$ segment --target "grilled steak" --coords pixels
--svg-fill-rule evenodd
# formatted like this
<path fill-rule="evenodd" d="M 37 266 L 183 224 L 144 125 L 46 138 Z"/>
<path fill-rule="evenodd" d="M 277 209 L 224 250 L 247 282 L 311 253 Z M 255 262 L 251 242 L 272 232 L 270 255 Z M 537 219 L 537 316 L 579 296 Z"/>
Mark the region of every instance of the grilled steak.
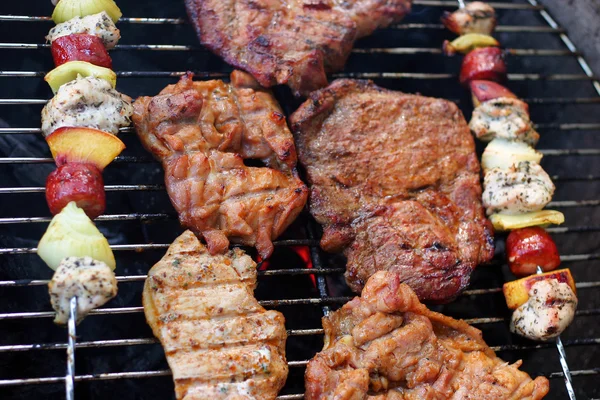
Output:
<path fill-rule="evenodd" d="M 163 164 L 168 193 L 183 225 L 204 236 L 211 254 L 225 251 L 229 244 L 228 238 L 247 245 L 256 246 L 263 258 L 269 257 L 273 249 L 272 241 L 294 220 L 306 202 L 308 190 L 298 177 L 296 170 L 296 153 L 293 139 L 281 110 L 270 92 L 261 87 L 250 75 L 235 70 L 231 75 L 231 85 L 220 81 L 193 82 L 191 76 L 185 76 L 175 85 L 170 85 L 155 97 L 142 97 L 136 100 L 133 120 L 139 137 L 146 148 Z M 249 167 L 245 163 L 258 161 L 264 163 L 265 167 Z"/>
<path fill-rule="evenodd" d="M 410 10 L 411 0 L 358 0 L 350 1 L 328 0 L 186 0 L 187 11 L 202 43 L 234 66 L 248 71 L 265 87 L 286 83 L 296 95 L 306 95 L 312 91 L 327 85 L 326 74 L 342 69 L 356 39 L 370 34 L 376 29 L 400 20 Z"/>
<path fill-rule="evenodd" d="M 530 378 L 528 374 L 518 369 L 522 361 L 510 365 L 497 357 L 482 339 L 481 332 L 463 322 L 426 309 L 409 286 L 401 283 L 398 274 L 380 271 L 369 279 L 360 297 L 356 297 L 337 311 L 324 318 L 325 342 L 324 350 L 307 363 L 305 400 L 391 400 L 426 399 L 539 400 L 549 392 L 549 381 L 544 377 Z"/>
<path fill-rule="evenodd" d="M 305 166 L 311 189 L 310 211 L 325 228 L 320 245 L 327 251 L 344 251 L 348 259 L 346 278 L 352 290 L 359 292 L 368 278 L 378 270 L 395 271 L 423 300 L 446 301 L 454 297 L 468 285 L 471 272 L 476 265 L 489 260 L 493 255 L 492 229 L 482 210 L 479 166 L 469 129 L 461 113 L 452 102 L 386 90 L 367 81 L 337 80 L 327 88 L 315 92 L 290 118 L 297 141 L 300 161 Z"/>
<path fill-rule="evenodd" d="M 274 399 L 286 380 L 288 369 L 285 357 L 286 333 L 283 314 L 275 311 L 266 311 L 252 295 L 256 282 L 256 265 L 249 256 L 239 249 L 235 249 L 224 255 L 211 256 L 191 231 L 187 231 L 173 242 L 166 254 L 149 272 L 143 291 L 143 301 L 146 320 L 163 345 L 173 376 L 177 399 L 189 400 L 220 399 Z"/>

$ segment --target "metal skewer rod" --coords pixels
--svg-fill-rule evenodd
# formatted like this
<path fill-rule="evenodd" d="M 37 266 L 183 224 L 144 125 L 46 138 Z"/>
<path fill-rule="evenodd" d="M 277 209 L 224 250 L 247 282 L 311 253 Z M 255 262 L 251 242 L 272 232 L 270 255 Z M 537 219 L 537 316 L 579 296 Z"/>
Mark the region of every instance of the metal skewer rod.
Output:
<path fill-rule="evenodd" d="M 458 0 L 459 7 L 460 9 L 465 8 L 466 4 L 465 4 L 464 0 Z"/>
<path fill-rule="evenodd" d="M 570 400 L 576 400 L 576 398 L 573 386 L 571 373 L 568 365 L 566 357 L 566 353 L 562 342 L 559 335 L 556 339 L 556 346 L 559 353 L 559 358 L 563 373 L 565 384 Z M 540 266 L 537 266 L 537 274 L 541 274 L 544 272 Z"/>
<path fill-rule="evenodd" d="M 77 307 L 77 297 L 72 297 L 70 300 L 68 327 L 68 336 L 67 359 L 67 374 L 65 377 L 65 382 L 66 396 L 67 400 L 74 400 L 75 398 L 74 388 L 75 374 L 75 357 L 76 335 Z"/>

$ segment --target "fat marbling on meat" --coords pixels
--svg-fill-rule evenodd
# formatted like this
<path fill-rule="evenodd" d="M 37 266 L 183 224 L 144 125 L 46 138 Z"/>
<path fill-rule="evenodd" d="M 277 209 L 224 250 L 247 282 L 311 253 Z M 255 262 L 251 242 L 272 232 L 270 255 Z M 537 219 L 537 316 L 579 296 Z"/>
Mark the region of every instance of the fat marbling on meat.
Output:
<path fill-rule="evenodd" d="M 493 255 L 492 226 L 485 217 L 481 203 L 480 168 L 471 134 L 459 109 L 449 101 L 391 91 L 378 87 L 369 81 L 337 80 L 327 88 L 315 92 L 290 118 L 297 143 L 300 161 L 306 169 L 308 181 L 311 186 L 310 211 L 324 229 L 321 245 L 326 251 L 343 251 L 348 258 L 346 280 L 354 291 L 359 292 L 369 277 L 378 270 L 395 271 L 422 299 L 443 302 L 453 298 L 468 285 L 471 272 L 478 264 L 488 261 Z"/>
<path fill-rule="evenodd" d="M 191 75 L 186 75 L 175 85 L 170 85 L 154 97 L 141 97 L 135 101 L 133 119 L 137 133 L 143 144 L 163 164 L 167 191 L 183 225 L 203 235 L 212 254 L 226 251 L 230 240 L 256 247 L 263 258 L 269 257 L 273 249 L 272 241 L 295 219 L 306 203 L 308 190 L 296 172 L 296 152 L 293 138 L 287 126 L 285 117 L 270 91 L 263 88 L 246 72 L 233 71 L 230 84 L 217 80 L 193 83 Z M 255 163 L 258 159 L 265 167 L 246 166 L 247 162 Z"/>
<path fill-rule="evenodd" d="M 263 86 L 268 87 L 278 84 L 287 84 L 296 95 L 307 95 L 312 91 L 327 85 L 326 74 L 342 69 L 356 39 L 369 35 L 378 28 L 386 27 L 402 18 L 410 11 L 411 0 L 357 0 L 351 1 L 325 0 L 186 0 L 187 11 L 202 43 L 234 66 L 251 73 Z"/>
<path fill-rule="evenodd" d="M 539 400 L 549 392 L 549 382 L 544 376 L 532 380 L 528 374 L 519 370 L 521 360 L 511 365 L 500 359 L 484 341 L 480 331 L 466 323 L 429 310 L 421 303 L 410 287 L 400 282 L 398 275 L 381 270 L 369 279 L 360 297 L 356 297 L 340 309 L 323 318 L 325 337 L 324 349 L 309 362 L 305 376 L 305 400 L 399 400 L 444 399 L 463 400 L 467 399 L 490 400 Z"/>

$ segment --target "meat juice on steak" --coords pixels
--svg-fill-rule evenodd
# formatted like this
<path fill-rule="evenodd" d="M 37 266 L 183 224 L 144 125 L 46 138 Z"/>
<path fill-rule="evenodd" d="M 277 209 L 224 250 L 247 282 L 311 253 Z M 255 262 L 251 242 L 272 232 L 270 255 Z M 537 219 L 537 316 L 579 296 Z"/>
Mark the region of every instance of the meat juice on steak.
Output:
<path fill-rule="evenodd" d="M 310 211 L 325 230 L 320 245 L 327 251 L 343 251 L 348 258 L 346 277 L 347 283 L 356 293 L 360 291 L 369 277 L 379 270 L 395 271 L 423 300 L 443 302 L 453 299 L 469 284 L 470 274 L 477 265 L 490 260 L 493 255 L 493 241 L 491 223 L 485 218 L 481 202 L 480 168 L 471 134 L 462 114 L 453 102 L 386 90 L 368 81 L 336 80 L 328 87 L 313 93 L 290 118 L 301 163 L 306 168 L 308 181 L 311 186 Z"/>
<path fill-rule="evenodd" d="M 187 11 L 203 45 L 222 57 L 230 64 L 251 73 L 261 85 L 268 87 L 278 84 L 287 84 L 296 95 L 308 95 L 311 91 L 327 86 L 326 74 L 342 69 L 356 39 L 369 35 L 375 30 L 399 21 L 410 11 L 411 0 L 359 0 L 353 1 L 319 0 L 186 0 Z"/>

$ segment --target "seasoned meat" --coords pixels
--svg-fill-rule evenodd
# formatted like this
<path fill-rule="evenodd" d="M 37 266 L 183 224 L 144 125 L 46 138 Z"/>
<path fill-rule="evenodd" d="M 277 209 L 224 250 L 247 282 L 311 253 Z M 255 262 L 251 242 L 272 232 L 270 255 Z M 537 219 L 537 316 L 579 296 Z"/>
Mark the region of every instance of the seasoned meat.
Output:
<path fill-rule="evenodd" d="M 326 73 L 334 72 L 342 69 L 356 39 L 371 34 L 374 30 L 398 21 L 410 11 L 411 0 L 357 0 L 351 1 L 323 0 L 186 0 L 187 11 L 202 43 L 234 66 L 250 72 L 263 86 L 268 87 L 278 84 L 287 84 L 296 95 L 306 95 L 312 91 L 327 85 Z"/>
<path fill-rule="evenodd" d="M 146 318 L 155 335 L 162 343 L 173 376 L 177 400 L 227 399 L 264 400 L 274 399 L 286 380 L 288 369 L 285 357 L 286 333 L 283 314 L 275 311 L 266 311 L 253 296 L 253 290 L 256 284 L 256 264 L 241 249 L 235 249 L 223 255 L 211 256 L 191 231 L 186 231 L 172 243 L 166 254 L 149 272 L 143 291 L 143 301 Z"/>
<path fill-rule="evenodd" d="M 100 307 L 117 295 L 117 282 L 113 270 L 103 262 L 95 260 L 90 257 L 67 257 L 60 263 L 48 285 L 52 307 L 56 311 L 55 324 L 67 324 L 69 316 L 70 302 L 71 297 L 77 297 L 77 323 L 83 320 L 88 313 L 93 309 Z"/>
<path fill-rule="evenodd" d="M 520 100 L 512 98 L 503 97 L 487 101 L 481 104 L 475 108 L 469 126 L 474 135 L 482 141 L 489 141 L 495 138 L 502 138 L 510 140 L 523 141 L 535 147 L 539 139 L 539 135 L 535 130 L 529 116 L 528 105 Z"/>
<path fill-rule="evenodd" d="M 484 182 L 483 204 L 488 215 L 499 213 L 514 215 L 541 210 L 551 201 L 555 190 L 555 186 L 551 179 L 538 163 L 531 161 L 522 161 L 508 169 L 494 168 L 486 172 Z"/>
<path fill-rule="evenodd" d="M 510 327 L 511 331 L 515 333 L 533 340 L 549 340 L 558 337 L 571 323 L 574 317 L 578 302 L 576 295 L 567 283 L 560 282 L 556 279 L 546 279 L 534 283 L 529 291 L 529 297 L 528 301 L 515 310 L 512 316 Z"/>
<path fill-rule="evenodd" d="M 116 46 L 120 38 L 120 32 L 108 14 L 104 11 L 97 14 L 80 17 L 75 17 L 65 22 L 59 24 L 50 30 L 46 38 L 50 43 L 57 39 L 57 38 L 74 34 L 89 34 L 99 37 L 105 45 L 107 49 L 111 49 Z"/>
<path fill-rule="evenodd" d="M 385 90 L 368 81 L 337 80 L 327 88 L 314 93 L 290 118 L 297 141 L 300 160 L 305 167 L 311 188 L 310 211 L 324 227 L 321 245 L 326 251 L 343 251 L 348 258 L 346 278 L 352 289 L 359 292 L 370 275 L 379 270 L 395 271 L 412 287 L 421 299 L 445 301 L 454 297 L 468 285 L 471 271 L 478 264 L 488 261 L 493 255 L 492 230 L 482 211 L 479 165 L 475 152 L 473 139 L 461 113 L 452 102 Z"/>
<path fill-rule="evenodd" d="M 422 399 L 535 400 L 543 398 L 549 392 L 549 382 L 544 376 L 532 380 L 526 373 L 519 370 L 521 360 L 511 365 L 498 358 L 482 339 L 481 332 L 463 322 L 426 309 L 408 285 L 402 284 L 398 274 L 380 271 L 368 280 L 361 297 L 357 297 L 322 320 L 325 333 L 325 347 L 308 364 L 305 376 L 305 400 L 413 400 Z"/>
<path fill-rule="evenodd" d="M 250 75 L 235 70 L 231 76 L 231 85 L 220 81 L 193 82 L 191 76 L 184 76 L 178 84 L 168 86 L 158 96 L 139 98 L 135 103 L 134 121 L 138 135 L 145 147 L 161 161 L 165 170 L 165 181 L 169 195 L 183 225 L 203 235 L 212 254 L 225 251 L 229 244 L 228 238 L 247 245 L 256 246 L 263 258 L 269 257 L 273 249 L 272 241 L 294 220 L 306 202 L 308 190 L 297 175 L 295 146 L 284 115 L 270 92 L 260 87 Z M 252 167 L 245 164 L 262 162 L 267 167 Z"/>
<path fill-rule="evenodd" d="M 118 134 L 120 127 L 130 126 L 130 118 L 133 112 L 133 108 L 129 97 L 118 92 L 106 80 L 90 76 L 71 81 L 61 86 L 54 97 L 46 105 L 42 111 L 42 131 L 45 137 L 61 127 L 83 127 L 94 128 L 114 134 Z"/>
<path fill-rule="evenodd" d="M 464 8 L 461 8 L 452 13 L 444 12 L 442 19 L 442 23 L 451 31 L 459 35 L 471 33 L 478 33 L 491 35 L 496 25 L 495 11 L 492 6 L 483 2 L 476 1 L 468 3 Z"/>

